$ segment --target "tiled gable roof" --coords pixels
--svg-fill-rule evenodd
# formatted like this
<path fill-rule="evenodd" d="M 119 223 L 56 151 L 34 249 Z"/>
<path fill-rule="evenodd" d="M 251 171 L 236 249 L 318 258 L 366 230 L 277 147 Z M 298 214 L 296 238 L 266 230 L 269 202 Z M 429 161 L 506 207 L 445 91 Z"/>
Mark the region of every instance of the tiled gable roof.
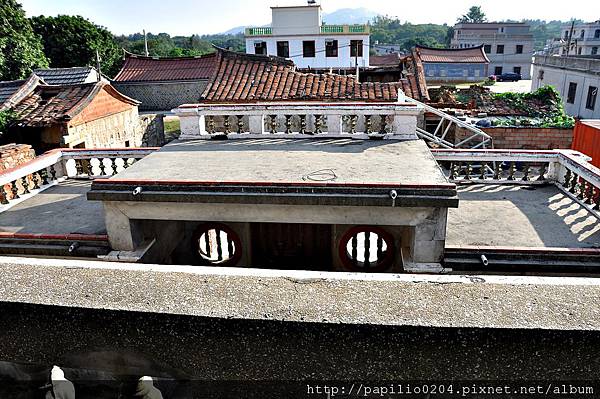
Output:
<path fill-rule="evenodd" d="M 0 82 L 0 111 L 11 108 L 20 101 L 32 91 L 40 84 L 43 83 L 39 77 L 33 74 L 28 79 L 22 80 Z"/>
<path fill-rule="evenodd" d="M 95 73 L 95 69 L 91 67 L 74 67 L 72 68 L 56 68 L 38 69 L 34 70 L 34 73 L 45 81 L 48 85 L 70 85 L 86 83 L 91 74 Z M 94 80 L 97 76 L 94 74 Z"/>
<path fill-rule="evenodd" d="M 277 57 L 242 54 L 220 49 L 218 53 L 219 62 L 218 67 L 202 96 L 201 102 L 218 103 L 238 103 L 280 101 L 352 101 L 375 102 L 394 102 L 398 100 L 399 89 L 405 88 L 401 83 L 358 83 L 354 77 L 334 74 L 319 74 L 303 73 L 296 71 L 293 62 Z"/>
<path fill-rule="evenodd" d="M 483 44 L 482 46 L 459 49 L 443 49 L 418 46 L 415 48 L 414 53 L 420 58 L 422 62 L 429 63 L 490 63 L 485 53 Z"/>
<path fill-rule="evenodd" d="M 46 126 L 67 121 L 74 117 L 89 104 L 97 93 L 101 90 L 106 87 L 110 93 L 123 101 L 137 106 L 138 102 L 119 93 L 107 83 L 101 82 L 77 85 L 59 86 L 40 85 L 31 93 L 12 108 L 17 116 L 16 124 L 33 127 Z"/>
<path fill-rule="evenodd" d="M 141 82 L 174 81 L 205 80 L 209 79 L 214 73 L 216 66 L 217 57 L 216 53 L 195 57 L 166 58 L 148 57 L 130 54 L 126 54 L 125 62 L 121 70 L 114 79 L 115 82 Z"/>

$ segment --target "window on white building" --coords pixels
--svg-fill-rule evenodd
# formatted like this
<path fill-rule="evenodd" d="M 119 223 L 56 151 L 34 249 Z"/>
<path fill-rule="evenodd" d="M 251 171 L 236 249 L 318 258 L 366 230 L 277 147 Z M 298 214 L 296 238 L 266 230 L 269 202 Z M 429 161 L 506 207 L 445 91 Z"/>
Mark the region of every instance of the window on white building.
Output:
<path fill-rule="evenodd" d="M 327 40 L 325 44 L 325 49 L 326 57 L 338 57 L 338 41 L 336 40 Z"/>
<path fill-rule="evenodd" d="M 289 58 L 289 42 L 287 41 L 277 41 L 277 56 L 287 58 Z"/>
<path fill-rule="evenodd" d="M 363 41 L 361 40 L 351 40 L 350 43 L 350 53 L 351 57 L 363 57 Z"/>
<path fill-rule="evenodd" d="M 575 102 L 576 95 L 577 89 L 577 83 L 573 82 L 570 82 L 569 85 L 568 91 L 567 98 L 566 102 L 570 104 L 574 104 Z"/>
<path fill-rule="evenodd" d="M 594 34 L 594 38 L 600 38 L 600 29 L 596 29 Z"/>
<path fill-rule="evenodd" d="M 306 58 L 314 58 L 316 53 L 315 48 L 315 41 L 303 41 L 303 57 Z"/>
<path fill-rule="evenodd" d="M 592 47 L 591 51 L 591 55 L 597 55 L 598 53 L 598 48 L 599 47 L 596 46 Z"/>
<path fill-rule="evenodd" d="M 580 34 L 580 38 L 583 39 L 584 39 L 585 35 L 585 30 L 581 30 Z"/>
<path fill-rule="evenodd" d="M 265 42 L 255 42 L 254 44 L 255 54 L 260 55 L 267 55 L 267 43 Z"/>
<path fill-rule="evenodd" d="M 497 45 L 497 49 L 496 53 L 499 54 L 504 54 L 504 45 Z"/>
<path fill-rule="evenodd" d="M 523 50 L 524 46 L 522 45 L 516 45 L 516 54 L 523 54 Z"/>
<path fill-rule="evenodd" d="M 484 46 L 484 52 L 487 54 L 491 54 L 492 49 L 491 46 L 492 45 L 487 44 L 485 45 Z"/>
<path fill-rule="evenodd" d="M 513 73 L 520 74 L 521 74 L 521 70 L 522 70 L 520 66 L 517 66 L 513 67 Z"/>
<path fill-rule="evenodd" d="M 590 110 L 594 110 L 595 108 L 597 97 L 598 92 L 598 88 L 593 86 L 589 86 L 586 104 L 586 108 Z"/>
<path fill-rule="evenodd" d="M 577 54 L 579 55 L 583 54 L 582 53 L 583 48 L 581 47 L 579 47 L 577 51 Z"/>

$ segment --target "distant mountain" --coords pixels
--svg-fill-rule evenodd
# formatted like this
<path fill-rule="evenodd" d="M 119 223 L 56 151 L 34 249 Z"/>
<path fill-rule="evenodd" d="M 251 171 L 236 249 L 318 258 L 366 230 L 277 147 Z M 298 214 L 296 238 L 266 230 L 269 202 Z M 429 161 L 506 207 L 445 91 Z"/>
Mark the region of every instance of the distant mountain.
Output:
<path fill-rule="evenodd" d="M 366 8 L 343 8 L 330 13 L 323 13 L 323 21 L 328 24 L 334 25 L 345 24 L 366 24 L 379 14 Z M 234 35 L 245 31 L 246 26 L 238 26 L 221 33 L 227 35 Z M 256 25 L 247 25 L 251 27 Z"/>
<path fill-rule="evenodd" d="M 221 34 L 226 35 L 234 35 L 240 33 L 244 33 L 246 26 L 239 26 L 230 29 L 226 31 L 221 33 Z"/>
<path fill-rule="evenodd" d="M 341 24 L 365 24 L 371 21 L 375 17 L 380 14 L 376 12 L 365 8 L 343 8 L 335 11 L 331 13 L 326 13 L 322 16 L 325 23 L 334 25 Z"/>

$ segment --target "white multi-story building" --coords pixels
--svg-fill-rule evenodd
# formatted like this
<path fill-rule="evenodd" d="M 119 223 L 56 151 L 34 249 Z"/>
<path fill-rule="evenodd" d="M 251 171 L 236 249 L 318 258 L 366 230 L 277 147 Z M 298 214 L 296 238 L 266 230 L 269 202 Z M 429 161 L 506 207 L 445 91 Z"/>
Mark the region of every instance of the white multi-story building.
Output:
<path fill-rule="evenodd" d="M 593 57 L 536 55 L 533 64 L 532 90 L 536 90 L 545 85 L 550 85 L 556 88 L 563 100 L 566 113 L 572 116 L 587 119 L 600 119 L 600 101 L 598 97 L 600 86 L 600 60 Z"/>
<path fill-rule="evenodd" d="M 571 48 L 568 51 L 570 55 L 600 55 L 600 20 L 591 23 L 577 24 L 575 25 L 567 24 L 562 27 L 561 41 L 563 44 L 560 49 L 560 55 L 567 55 L 567 47 Z"/>
<path fill-rule="evenodd" d="M 320 5 L 314 4 L 303 6 L 279 7 L 272 7 L 272 23 L 270 27 L 246 28 L 246 52 L 250 54 L 257 54 L 278 56 L 290 59 L 301 69 L 323 70 L 342 70 L 369 66 L 369 25 L 325 25 L 322 21 L 322 11 Z"/>
<path fill-rule="evenodd" d="M 490 73 L 496 75 L 509 72 L 520 73 L 523 79 L 531 79 L 531 67 L 534 50 L 534 39 L 530 31 L 530 25 L 523 23 L 459 23 L 454 26 L 454 35 L 451 41 L 451 48 L 469 48 L 483 45 L 486 54 L 490 61 L 489 68 Z"/>

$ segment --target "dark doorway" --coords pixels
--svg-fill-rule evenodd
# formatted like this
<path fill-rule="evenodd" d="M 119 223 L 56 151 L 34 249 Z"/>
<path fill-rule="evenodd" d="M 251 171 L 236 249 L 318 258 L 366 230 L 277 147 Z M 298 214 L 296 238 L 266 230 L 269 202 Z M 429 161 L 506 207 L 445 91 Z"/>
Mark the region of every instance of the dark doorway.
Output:
<path fill-rule="evenodd" d="M 259 223 L 252 223 L 251 228 L 252 261 L 253 267 L 279 269 L 312 270 L 327 271 L 332 270 L 331 245 L 331 225 L 299 224 Z"/>

